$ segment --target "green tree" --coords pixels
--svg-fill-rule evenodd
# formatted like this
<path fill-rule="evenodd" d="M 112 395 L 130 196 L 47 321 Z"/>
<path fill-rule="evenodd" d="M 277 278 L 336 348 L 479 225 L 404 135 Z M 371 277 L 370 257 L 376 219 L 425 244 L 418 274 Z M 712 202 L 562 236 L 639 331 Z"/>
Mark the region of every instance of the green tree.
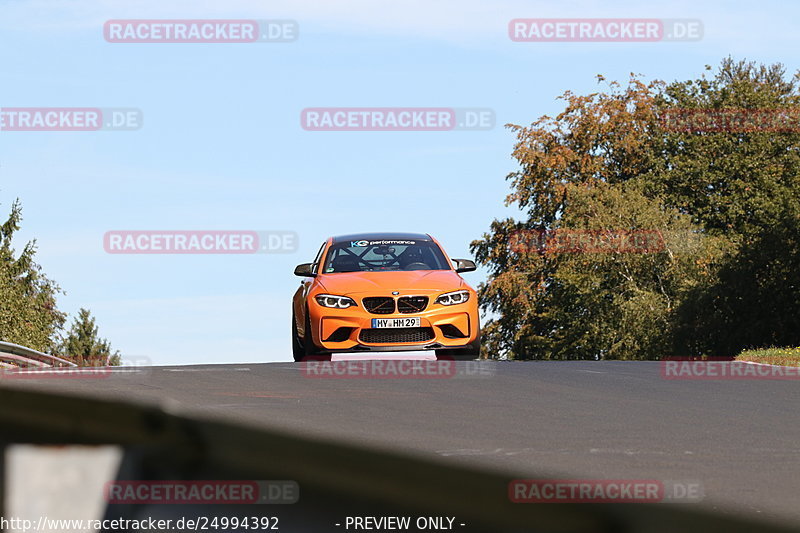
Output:
<path fill-rule="evenodd" d="M 119 351 L 112 351 L 109 341 L 98 337 L 98 328 L 89 310 L 81 308 L 62 343 L 59 352 L 82 366 L 120 365 L 121 359 Z"/>
<path fill-rule="evenodd" d="M 777 345 L 795 345 L 800 344 L 800 209 L 800 108 L 799 73 L 788 79 L 782 65 L 760 65 L 750 62 L 725 59 L 714 77 L 670 84 L 662 97 L 663 104 L 672 108 L 722 110 L 739 109 L 754 116 L 765 111 L 777 118 L 771 128 L 741 127 L 729 132 L 710 132 L 670 133 L 664 136 L 665 171 L 652 180 L 652 191 L 684 212 L 689 213 L 711 233 L 726 236 L 739 247 L 737 253 L 728 253 L 712 288 L 691 291 L 681 305 L 675 338 L 676 349 L 683 352 L 733 357 L 743 349 Z"/>
<path fill-rule="evenodd" d="M 787 208 L 772 225 L 744 238 L 737 253 L 727 256 L 720 269 L 718 277 L 713 285 L 702 290 L 694 289 L 685 298 L 680 309 L 675 341 L 677 349 L 685 353 L 701 353 L 719 356 L 734 356 L 744 349 L 778 346 L 796 346 L 800 344 L 800 213 Z"/>
<path fill-rule="evenodd" d="M 61 338 L 67 315 L 56 307 L 56 297 L 61 291 L 58 285 L 43 274 L 41 266 L 35 262 L 36 241 L 27 242 L 20 254 L 15 253 L 12 242 L 22 220 L 20 201 L 14 201 L 7 219 L 0 227 L 0 340 L 18 344 L 44 352 L 67 355 L 80 364 L 106 364 L 107 359 L 112 364 L 120 364 L 119 352 L 112 352 L 108 342 L 97 337 L 97 328 L 88 310 L 82 308 L 66 338 Z"/>
<path fill-rule="evenodd" d="M 614 242 L 614 238 L 644 239 L 644 244 L 613 247 L 565 248 L 559 245 L 551 246 L 555 239 L 540 239 L 541 247 L 519 246 L 520 237 L 542 234 L 542 230 L 515 229 L 503 233 L 508 240 L 504 246 L 489 245 L 484 240 L 472 244 L 478 260 L 485 263 L 487 251 L 502 259 L 505 269 L 497 272 L 480 290 L 482 305 L 499 315 L 486 326 L 487 353 L 507 353 L 516 358 L 563 359 L 586 359 L 598 356 L 611 359 L 651 359 L 670 354 L 676 309 L 688 292 L 711 284 L 717 266 L 731 246 L 725 239 L 706 235 L 689 217 L 644 196 L 633 183 L 613 185 L 598 181 L 591 184 L 567 184 L 564 195 L 568 208 L 546 232 L 581 238 L 588 236 L 595 242 Z"/>
<path fill-rule="evenodd" d="M 20 226 L 21 216 L 21 208 L 17 200 L 12 206 L 9 217 L 0 227 L 0 339 L 8 342 L 12 342 L 42 351 L 51 351 L 55 348 L 54 341 L 65 320 L 65 315 L 56 308 L 56 295 L 61 292 L 57 284 L 44 275 L 40 266 L 34 260 L 36 249 L 35 241 L 28 242 L 17 257 L 11 243 Z"/>
<path fill-rule="evenodd" d="M 781 219 L 787 210 L 796 210 L 800 204 L 800 96 L 798 90 L 798 74 L 787 80 L 784 67 L 779 64 L 768 66 L 728 58 L 724 60 L 715 75 L 708 80 L 705 75 L 698 79 L 670 84 L 658 95 L 656 104 L 660 111 L 701 109 L 711 111 L 742 110 L 746 121 L 749 112 L 753 122 L 760 111 L 786 111 L 786 128 L 760 128 L 746 122 L 739 129 L 733 125 L 730 132 L 717 131 L 663 132 L 658 138 L 661 153 L 657 171 L 647 175 L 651 194 L 662 196 L 666 203 L 688 213 L 708 230 L 719 233 L 754 236 Z"/>

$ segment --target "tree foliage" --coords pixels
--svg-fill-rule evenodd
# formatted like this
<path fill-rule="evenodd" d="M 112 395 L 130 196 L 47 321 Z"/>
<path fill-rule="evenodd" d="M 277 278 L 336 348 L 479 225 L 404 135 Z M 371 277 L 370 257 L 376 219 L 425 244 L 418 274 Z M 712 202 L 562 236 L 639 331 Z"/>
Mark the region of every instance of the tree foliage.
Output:
<path fill-rule="evenodd" d="M 725 59 L 713 77 L 667 84 L 660 81 L 645 83 L 632 75 L 626 86 L 608 82 L 606 91 L 583 96 L 565 92 L 565 109 L 555 117 L 543 116 L 527 127 L 511 125 L 518 138 L 512 153 L 520 168 L 508 176 L 512 187 L 505 204 L 519 207 L 526 219 L 495 220 L 484 237 L 471 243 L 477 259 L 490 270 L 488 281 L 480 287 L 482 305 L 491 318 L 483 329 L 487 353 L 518 358 L 590 358 L 649 359 L 677 353 L 681 355 L 732 355 L 742 348 L 773 343 L 800 343 L 800 290 L 798 286 L 798 215 L 800 211 L 799 126 L 782 130 L 750 128 L 727 131 L 682 131 L 670 128 L 663 118 L 675 110 L 798 110 L 797 76 L 787 81 L 781 65 L 765 66 Z M 514 247 L 518 232 L 553 232 L 565 230 L 591 232 L 658 232 L 664 245 L 645 253 L 594 250 L 560 253 Z"/>
<path fill-rule="evenodd" d="M 81 308 L 72 325 L 62 343 L 60 351 L 82 366 L 120 365 L 120 355 L 118 351 L 113 352 L 108 341 L 98 337 L 98 328 L 95 324 L 95 320 L 88 309 Z"/>
<path fill-rule="evenodd" d="M 0 340 L 15 343 L 48 353 L 57 353 L 80 364 L 94 364 L 102 358 L 110 355 L 114 364 L 119 364 L 119 352 L 112 353 L 107 341 L 97 338 L 97 329 L 88 311 L 82 309 L 66 339 L 61 339 L 66 315 L 56 307 L 56 296 L 62 292 L 54 281 L 45 276 L 40 265 L 35 261 L 36 245 L 35 241 L 28 242 L 17 256 L 12 244 L 15 233 L 19 230 L 21 221 L 21 206 L 16 200 L 6 221 L 0 225 Z"/>
<path fill-rule="evenodd" d="M 13 236 L 20 226 L 21 210 L 19 203 L 15 202 L 12 206 L 10 216 L 0 227 L 0 339 L 19 344 L 42 351 L 51 351 L 54 347 L 54 340 L 65 319 L 65 314 L 56 309 L 56 297 L 60 290 L 57 284 L 44 275 L 41 268 L 34 260 L 36 248 L 35 241 L 27 243 L 21 253 L 16 258 L 12 243 Z"/>

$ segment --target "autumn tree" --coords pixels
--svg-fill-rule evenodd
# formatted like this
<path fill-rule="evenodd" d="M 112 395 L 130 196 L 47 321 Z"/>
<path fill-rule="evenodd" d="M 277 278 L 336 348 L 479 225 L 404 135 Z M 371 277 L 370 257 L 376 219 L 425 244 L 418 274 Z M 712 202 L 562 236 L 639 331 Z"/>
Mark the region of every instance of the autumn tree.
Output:
<path fill-rule="evenodd" d="M 783 308 L 768 315 L 800 311 L 797 285 L 790 274 L 797 257 L 796 240 L 778 238 L 770 232 L 788 236 L 797 225 L 798 173 L 798 129 L 714 131 L 672 129 L 664 117 L 679 109 L 797 109 L 797 78 L 786 81 L 782 67 L 724 60 L 714 78 L 667 84 L 656 80 L 647 84 L 632 75 L 626 86 L 608 82 L 606 90 L 586 95 L 564 94 L 565 109 L 555 117 L 542 116 L 528 127 L 509 125 L 518 137 L 513 153 L 520 169 L 508 175 L 512 189 L 505 202 L 521 209 L 525 219 L 495 220 L 483 238 L 471 244 L 477 260 L 489 268 L 489 280 L 480 287 L 482 307 L 491 316 L 483 331 L 487 353 L 518 358 L 656 358 L 670 354 L 730 354 L 740 348 L 774 339 L 797 344 L 799 331 L 791 320 L 742 329 L 741 301 L 726 297 L 750 284 L 747 305 L 768 306 L 768 295 L 784 291 Z M 552 235 L 564 230 L 590 232 L 659 232 L 663 245 L 643 253 L 612 249 L 557 253 L 545 248 L 515 246 L 521 231 Z M 722 337 L 736 329 L 738 334 L 729 343 Z M 747 277 L 770 280 L 752 285 Z"/>

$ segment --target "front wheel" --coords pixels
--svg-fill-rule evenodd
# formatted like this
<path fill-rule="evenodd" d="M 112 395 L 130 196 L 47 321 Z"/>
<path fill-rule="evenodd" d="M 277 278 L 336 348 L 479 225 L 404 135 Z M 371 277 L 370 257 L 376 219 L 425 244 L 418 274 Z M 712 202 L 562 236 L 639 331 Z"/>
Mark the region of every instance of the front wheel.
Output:
<path fill-rule="evenodd" d="M 296 363 L 303 360 L 305 356 L 305 351 L 303 345 L 300 340 L 298 335 L 297 330 L 296 318 L 293 311 L 292 316 L 292 329 L 291 333 L 293 358 Z"/>
<path fill-rule="evenodd" d="M 306 311 L 306 329 L 303 333 L 303 340 L 301 343 L 297 333 L 297 320 L 292 312 L 292 330 L 294 334 L 292 338 L 292 352 L 295 361 L 331 361 L 331 353 L 321 350 L 314 344 L 314 340 L 311 336 L 311 322 L 308 317 L 308 311 Z"/>

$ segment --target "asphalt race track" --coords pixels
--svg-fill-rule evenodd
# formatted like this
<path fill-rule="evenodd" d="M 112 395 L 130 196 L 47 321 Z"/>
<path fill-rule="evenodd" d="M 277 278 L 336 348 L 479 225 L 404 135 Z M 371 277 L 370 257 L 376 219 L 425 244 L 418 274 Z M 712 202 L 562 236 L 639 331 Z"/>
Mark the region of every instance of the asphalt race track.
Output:
<path fill-rule="evenodd" d="M 800 525 L 800 409 L 800 382 L 794 380 L 687 381 L 662 379 L 658 362 L 458 362 L 456 374 L 442 379 L 333 379 L 311 376 L 298 363 L 216 365 L 120 369 L 103 377 L 4 379 L 0 386 L 33 388 L 161 404 L 171 409 L 257 426 L 278 428 L 318 436 L 491 467 L 517 477 L 648 479 L 700 482 L 706 495 L 699 506 Z"/>

